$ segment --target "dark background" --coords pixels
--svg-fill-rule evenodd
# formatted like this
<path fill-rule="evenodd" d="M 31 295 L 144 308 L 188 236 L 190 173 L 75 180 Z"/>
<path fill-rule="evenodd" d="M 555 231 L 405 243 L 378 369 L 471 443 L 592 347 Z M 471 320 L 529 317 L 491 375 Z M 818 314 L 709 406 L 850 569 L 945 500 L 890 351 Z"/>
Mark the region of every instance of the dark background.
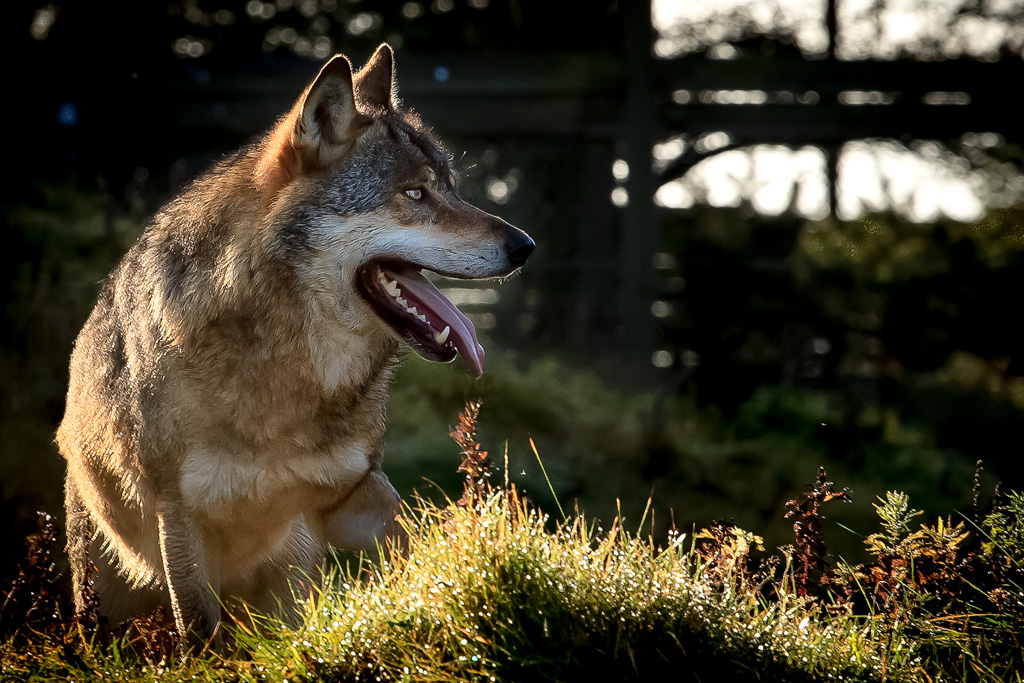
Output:
<path fill-rule="evenodd" d="M 69 350 L 105 275 L 160 205 L 207 166 L 264 130 L 288 108 L 328 55 L 344 51 L 357 66 L 385 39 L 396 46 L 400 96 L 443 136 L 455 156 L 466 198 L 531 232 L 539 248 L 522 275 L 496 290 L 485 284 L 461 296 L 487 339 L 491 368 L 480 383 L 468 380 L 461 369 L 407 360 L 393 393 L 387 470 L 402 491 L 457 487 L 456 453 L 445 435 L 463 400 L 483 395 L 485 444 L 500 455 L 506 438 L 510 470 L 551 513 L 551 493 L 605 519 L 619 509 L 637 522 L 652 495 L 656 535 L 671 518 L 685 528 L 726 516 L 779 542 L 788 534 L 782 506 L 825 466 L 839 485 L 853 488 L 855 504 L 835 511 L 834 520 L 856 532 L 830 527 L 834 548 L 855 555 L 875 496 L 900 488 L 931 516 L 970 508 L 975 460 L 984 460 L 983 499 L 998 480 L 1018 489 L 1024 482 L 1019 438 L 1024 424 L 1024 351 L 1020 296 L 1024 273 L 1024 190 L 1020 116 L 1007 96 L 1023 82 L 1024 17 L 967 1 L 943 15 L 922 1 L 908 21 L 925 29 L 896 41 L 887 27 L 896 3 L 877 2 L 862 10 L 839 3 L 731 3 L 654 31 L 650 7 L 638 2 L 283 0 L 12 4 L 4 14 L 6 174 L 0 199 L 7 245 L 0 256 L 4 324 L 0 333 L 0 503 L 10 544 L 30 528 L 34 509 L 60 510 L 62 465 L 51 438 L 63 411 Z M 935 177 L 967 178 L 984 209 L 969 215 L 929 208 L 924 179 L 900 194 L 900 171 L 881 173 L 882 199 L 842 209 L 862 171 L 843 163 L 859 153 L 883 164 L 891 155 L 924 163 Z M 764 178 L 755 171 L 707 181 L 709 164 L 726 153 L 752 163 L 764 150 L 809 154 L 821 163 L 801 182 L 780 186 L 782 210 L 763 207 Z M 685 187 L 688 208 L 668 208 L 651 201 L 660 187 Z M 800 192 L 817 187 L 824 194 L 819 209 L 801 208 Z M 546 485 L 527 438 L 534 438 L 553 483 Z M 729 202 L 714 198 L 723 183 L 737 191 Z M 5 554 L 5 573 L 18 553 Z"/>

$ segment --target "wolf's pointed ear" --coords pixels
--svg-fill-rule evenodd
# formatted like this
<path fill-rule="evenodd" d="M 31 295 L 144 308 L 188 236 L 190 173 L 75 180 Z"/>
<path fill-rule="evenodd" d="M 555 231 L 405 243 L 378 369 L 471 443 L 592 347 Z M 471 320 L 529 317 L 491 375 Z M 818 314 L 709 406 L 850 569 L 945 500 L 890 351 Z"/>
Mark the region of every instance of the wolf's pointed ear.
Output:
<path fill-rule="evenodd" d="M 268 206 L 280 190 L 297 177 L 321 169 L 342 158 L 349 152 L 370 119 L 356 110 L 352 68 L 347 58 L 340 54 L 334 56 L 322 69 L 288 114 L 268 136 L 265 149 L 254 170 L 255 185 Z"/>
<path fill-rule="evenodd" d="M 293 142 L 297 147 L 307 147 L 318 151 L 320 160 L 327 163 L 346 149 L 353 138 L 352 131 L 353 124 L 360 118 L 355 106 L 352 66 L 344 55 L 338 54 L 325 64 L 303 97 L 298 116 L 294 123 Z"/>
<path fill-rule="evenodd" d="M 364 66 L 355 74 L 355 87 L 356 97 L 360 110 L 367 113 L 386 113 L 394 111 L 398 105 L 395 79 L 394 74 L 394 57 L 392 48 L 386 43 L 382 43 Z"/>

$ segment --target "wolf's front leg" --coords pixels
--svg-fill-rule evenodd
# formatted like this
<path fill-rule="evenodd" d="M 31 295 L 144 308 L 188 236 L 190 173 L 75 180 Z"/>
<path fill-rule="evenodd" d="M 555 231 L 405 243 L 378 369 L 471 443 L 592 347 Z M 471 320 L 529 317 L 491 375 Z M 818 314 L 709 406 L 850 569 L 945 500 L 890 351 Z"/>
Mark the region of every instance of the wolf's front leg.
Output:
<path fill-rule="evenodd" d="M 65 485 L 65 500 L 67 545 L 72 579 L 73 597 L 75 604 L 75 617 L 85 617 L 90 610 L 94 610 L 97 606 L 91 604 L 88 596 L 89 582 L 90 544 L 96 534 L 96 525 L 81 498 L 76 481 L 69 472 Z"/>
<path fill-rule="evenodd" d="M 365 551 L 375 556 L 378 545 L 387 551 L 390 546 L 403 547 L 406 535 L 398 520 L 401 509 L 401 499 L 385 474 L 380 469 L 371 469 L 358 484 L 335 505 L 324 513 L 322 519 L 326 539 L 331 545 L 346 550 Z"/>
<path fill-rule="evenodd" d="M 212 580 L 202 536 L 197 524 L 179 500 L 165 500 L 158 503 L 157 512 L 160 546 L 165 578 L 177 627 L 193 648 L 198 649 L 208 643 L 219 644 L 220 638 L 219 628 L 221 611 L 216 586 Z"/>

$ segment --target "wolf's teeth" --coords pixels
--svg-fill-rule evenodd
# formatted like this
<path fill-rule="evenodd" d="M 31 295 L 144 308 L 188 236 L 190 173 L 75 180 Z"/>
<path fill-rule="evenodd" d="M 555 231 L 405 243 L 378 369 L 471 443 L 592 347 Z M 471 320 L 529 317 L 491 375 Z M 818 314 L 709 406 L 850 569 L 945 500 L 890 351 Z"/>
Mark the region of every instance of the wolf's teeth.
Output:
<path fill-rule="evenodd" d="M 413 316 L 417 316 L 418 314 L 416 307 L 408 307 L 410 308 L 406 308 L 406 312 L 411 315 Z"/>
<path fill-rule="evenodd" d="M 401 295 L 401 291 L 399 287 L 396 282 L 388 280 L 385 284 L 385 288 L 390 295 L 397 298 Z"/>
<path fill-rule="evenodd" d="M 450 332 L 450 326 L 446 326 L 442 332 L 436 333 L 435 340 L 438 345 L 443 345 L 448 339 Z"/>
<path fill-rule="evenodd" d="M 425 323 L 427 322 L 427 319 L 425 315 L 420 314 L 420 315 L 417 316 L 419 320 Z"/>
<path fill-rule="evenodd" d="M 401 306 L 406 307 L 408 306 L 408 301 L 400 297 L 396 297 L 396 300 Z"/>

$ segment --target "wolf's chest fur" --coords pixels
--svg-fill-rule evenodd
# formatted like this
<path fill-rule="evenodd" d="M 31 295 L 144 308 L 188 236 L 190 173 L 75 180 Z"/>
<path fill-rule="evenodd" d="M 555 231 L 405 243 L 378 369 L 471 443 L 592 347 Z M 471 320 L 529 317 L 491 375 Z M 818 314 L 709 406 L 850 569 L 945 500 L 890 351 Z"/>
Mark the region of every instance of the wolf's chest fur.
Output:
<path fill-rule="evenodd" d="M 368 447 L 361 443 L 351 443 L 320 453 L 284 454 L 272 451 L 243 453 L 219 451 L 200 445 L 192 445 L 181 467 L 180 482 L 182 497 L 187 505 L 213 518 L 221 517 L 237 503 L 252 504 L 278 504 L 286 498 L 294 502 L 288 506 L 300 510 L 315 506 L 318 498 L 327 503 L 322 496 L 310 496 L 308 492 L 320 488 L 326 491 L 342 489 L 355 483 L 370 467 Z"/>
<path fill-rule="evenodd" d="M 367 475 L 373 457 L 370 445 L 355 441 L 318 453 L 291 452 L 276 450 L 249 452 L 230 452 L 197 445 L 191 448 L 181 467 L 180 484 L 183 503 L 196 515 L 209 542 L 215 545 L 224 568 L 220 573 L 223 580 L 248 572 L 253 564 L 278 552 L 289 536 L 293 524 L 298 521 L 319 537 L 323 533 L 316 527 L 317 513 L 335 505 Z"/>
<path fill-rule="evenodd" d="M 233 517 L 233 508 L 259 504 L 286 520 L 305 510 L 326 506 L 379 463 L 377 444 L 384 432 L 384 410 L 395 345 L 382 330 L 354 331 L 342 329 L 324 313 L 320 302 L 307 302 L 306 325 L 277 340 L 277 348 L 267 350 L 265 340 L 253 349 L 227 344 L 218 350 L 219 339 L 206 337 L 196 354 L 183 353 L 179 375 L 197 380 L 169 388 L 170 400 L 180 407 L 177 422 L 183 426 L 184 453 L 177 477 L 184 503 L 212 519 Z"/>

